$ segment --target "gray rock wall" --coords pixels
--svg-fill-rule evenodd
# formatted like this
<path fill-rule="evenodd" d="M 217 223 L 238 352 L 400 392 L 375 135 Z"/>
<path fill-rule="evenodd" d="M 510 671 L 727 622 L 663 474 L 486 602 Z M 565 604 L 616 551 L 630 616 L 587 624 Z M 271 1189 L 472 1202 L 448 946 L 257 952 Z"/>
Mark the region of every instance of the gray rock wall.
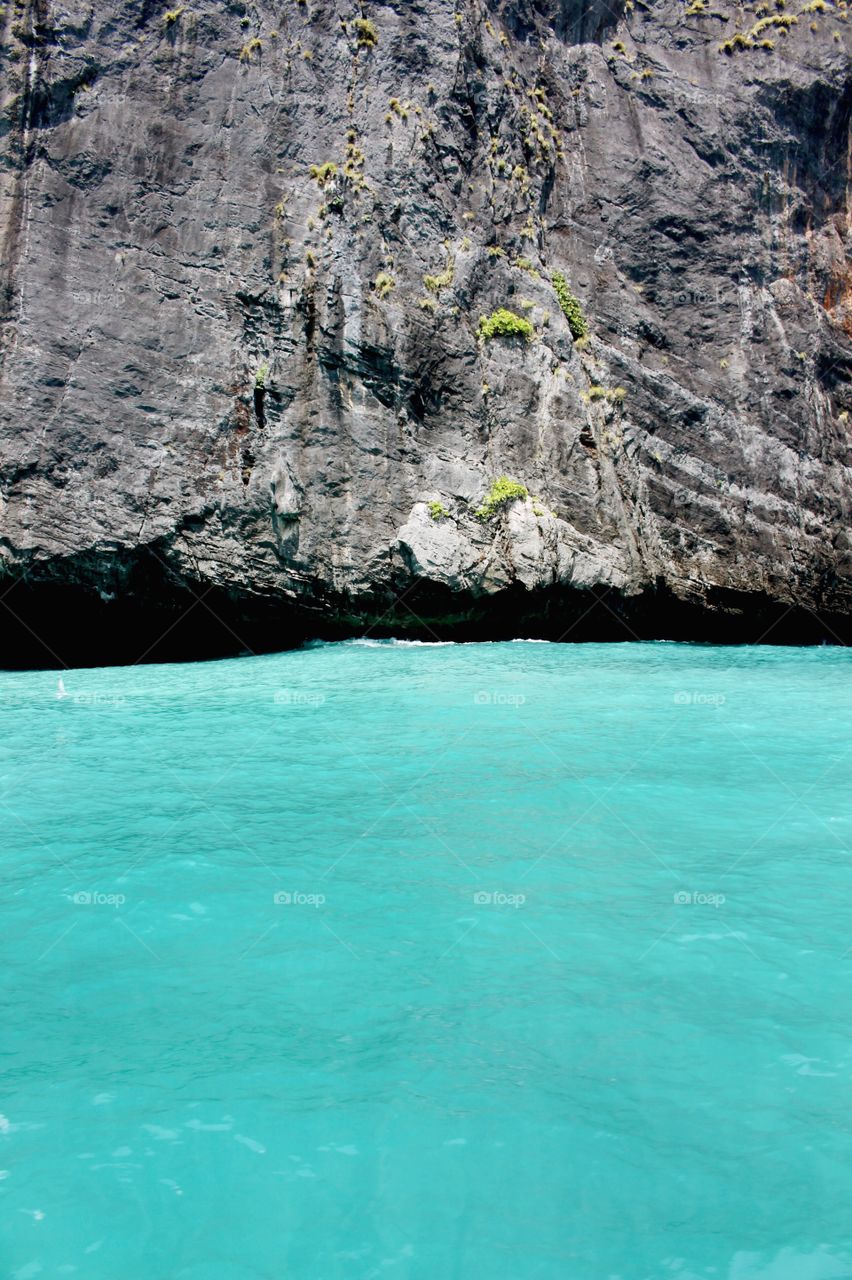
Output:
<path fill-rule="evenodd" d="M 407 0 L 357 7 L 325 0 L 219 5 L 203 0 L 169 12 L 144 0 L 91 4 L 25 0 L 3 10 L 0 199 L 0 568 L 5 580 L 2 660 L 131 659 L 175 623 L 152 656 L 283 645 L 305 636 L 366 628 L 417 634 L 690 635 L 709 638 L 845 638 L 850 610 L 849 435 L 852 280 L 849 269 L 850 39 L 845 7 L 745 5 L 537 0 Z M 477 338 L 479 318 L 505 306 L 532 321 L 534 340 Z M 484 522 L 475 514 L 494 480 L 506 474 L 531 494 Z M 561 270 L 588 317 L 589 340 L 576 345 L 551 281 Z"/>

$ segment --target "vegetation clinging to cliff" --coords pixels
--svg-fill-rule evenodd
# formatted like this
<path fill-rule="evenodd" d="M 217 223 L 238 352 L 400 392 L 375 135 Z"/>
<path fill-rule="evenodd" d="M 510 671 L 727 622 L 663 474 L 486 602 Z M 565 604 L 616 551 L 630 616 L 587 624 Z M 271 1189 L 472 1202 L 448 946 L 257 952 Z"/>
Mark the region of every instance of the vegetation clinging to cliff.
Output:
<path fill-rule="evenodd" d="M 354 20 L 353 25 L 356 35 L 356 43 L 358 48 L 372 48 L 376 46 L 378 42 L 378 32 L 373 22 L 368 19 L 358 18 Z"/>
<path fill-rule="evenodd" d="M 478 336 L 485 340 L 490 340 L 496 337 L 521 337 L 528 342 L 534 335 L 534 328 L 530 321 L 506 308 L 498 308 L 488 317 L 481 315 L 478 327 Z"/>
<path fill-rule="evenodd" d="M 527 486 L 504 475 L 494 481 L 482 504 L 475 513 L 480 520 L 487 521 L 505 507 L 517 500 L 524 500 L 529 496 Z"/>
<path fill-rule="evenodd" d="M 560 307 L 567 320 L 572 336 L 575 340 L 585 337 L 588 332 L 588 325 L 583 313 L 579 301 L 569 289 L 566 278 L 562 272 L 554 271 L 552 277 L 552 281 Z"/>

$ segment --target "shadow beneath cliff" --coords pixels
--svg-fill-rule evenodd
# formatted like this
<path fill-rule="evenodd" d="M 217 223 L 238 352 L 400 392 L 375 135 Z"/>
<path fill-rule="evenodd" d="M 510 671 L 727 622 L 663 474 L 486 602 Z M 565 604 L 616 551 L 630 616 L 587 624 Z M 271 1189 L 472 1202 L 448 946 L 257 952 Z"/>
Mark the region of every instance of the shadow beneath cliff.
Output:
<path fill-rule="evenodd" d="M 7 592 L 0 603 L 0 668 L 23 669 L 146 664 L 158 662 L 201 661 L 246 654 L 279 651 L 298 646 L 319 633 L 320 619 L 288 602 L 237 598 L 222 590 L 197 585 L 153 595 L 129 594 L 106 599 L 89 587 L 18 582 Z M 324 627 L 324 635 L 344 635 L 343 629 Z"/>
<path fill-rule="evenodd" d="M 682 601 L 665 588 L 628 598 L 610 590 L 589 591 L 562 587 L 532 592 L 516 586 L 491 597 L 460 597 L 432 584 L 414 584 L 398 596 L 356 600 L 335 599 L 304 606 L 285 598 L 245 597 L 197 584 L 161 583 L 158 591 L 127 591 L 110 598 L 88 586 L 20 581 L 8 587 L 0 603 L 0 669 L 48 669 L 204 660 L 286 650 L 312 639 L 339 639 L 364 635 L 428 640 L 489 641 L 522 638 L 567 642 L 691 641 L 719 644 L 847 644 L 852 638 L 850 619 L 757 597 L 739 597 L 729 591 L 701 604 Z"/>
<path fill-rule="evenodd" d="M 565 642 L 686 641 L 719 644 L 848 644 L 852 638 L 852 619 L 830 613 L 821 614 L 803 606 L 790 606 L 767 597 L 720 590 L 700 602 L 681 599 L 663 585 L 630 597 L 608 588 L 585 590 L 562 585 L 531 592 L 517 585 L 494 595 L 466 600 L 430 584 L 417 585 L 406 591 L 400 601 L 371 626 L 370 634 L 380 637 L 408 634 L 411 638 L 474 641 L 525 638 Z"/>

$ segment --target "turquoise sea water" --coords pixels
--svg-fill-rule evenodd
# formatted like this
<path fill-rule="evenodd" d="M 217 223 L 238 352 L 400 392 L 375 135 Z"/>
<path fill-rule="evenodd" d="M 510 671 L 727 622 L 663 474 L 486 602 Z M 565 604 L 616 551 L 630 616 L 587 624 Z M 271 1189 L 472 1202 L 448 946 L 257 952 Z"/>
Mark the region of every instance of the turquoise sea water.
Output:
<path fill-rule="evenodd" d="M 0 805 L 4 912 L 0 956 L 4 992 L 0 1060 L 0 1275 L 18 1280 L 285 1280 L 841 1280 L 852 1276 L 852 1164 L 849 1157 L 852 801 L 849 790 L 852 666 L 845 650 L 731 649 L 655 644 L 572 647 L 533 643 L 456 646 L 353 642 L 275 656 L 196 665 L 66 672 L 62 700 L 51 672 L 0 674 Z"/>

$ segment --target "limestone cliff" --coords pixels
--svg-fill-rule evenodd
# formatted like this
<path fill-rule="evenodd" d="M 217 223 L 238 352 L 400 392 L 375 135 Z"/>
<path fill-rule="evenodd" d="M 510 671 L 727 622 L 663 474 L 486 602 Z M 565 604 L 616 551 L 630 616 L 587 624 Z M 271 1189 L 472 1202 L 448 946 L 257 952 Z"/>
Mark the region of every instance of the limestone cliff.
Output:
<path fill-rule="evenodd" d="M 653 636 L 783 640 L 847 639 L 852 602 L 849 520 L 852 282 L 849 265 L 850 29 L 845 0 L 734 5 L 722 0 L 429 0 L 190 3 L 170 11 L 144 0 L 17 0 L 2 11 L 0 458 L 0 662 L 107 661 L 280 647 L 314 634 Z M 530 324 L 531 335 L 480 337 L 480 319 L 503 307 Z M 529 494 L 478 516 L 494 481 L 505 475 Z"/>

